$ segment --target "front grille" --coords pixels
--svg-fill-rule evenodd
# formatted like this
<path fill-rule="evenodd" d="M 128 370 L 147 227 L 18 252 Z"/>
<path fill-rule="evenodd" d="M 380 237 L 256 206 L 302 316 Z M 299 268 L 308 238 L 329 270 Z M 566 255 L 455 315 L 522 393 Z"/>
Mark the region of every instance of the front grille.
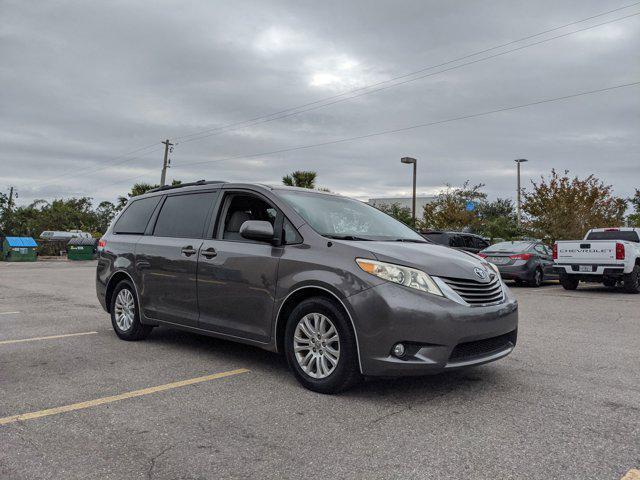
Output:
<path fill-rule="evenodd" d="M 454 362 L 466 361 L 488 356 L 495 353 L 511 348 L 515 347 L 517 336 L 517 330 L 498 336 L 476 341 L 461 343 L 454 348 L 451 354 L 449 361 Z"/>
<path fill-rule="evenodd" d="M 473 280 L 452 278 L 443 278 L 444 282 L 456 292 L 464 301 L 473 306 L 482 306 L 496 304 L 503 302 L 504 298 L 504 294 L 500 280 L 497 275 L 494 275 L 489 283 L 484 283 Z"/>

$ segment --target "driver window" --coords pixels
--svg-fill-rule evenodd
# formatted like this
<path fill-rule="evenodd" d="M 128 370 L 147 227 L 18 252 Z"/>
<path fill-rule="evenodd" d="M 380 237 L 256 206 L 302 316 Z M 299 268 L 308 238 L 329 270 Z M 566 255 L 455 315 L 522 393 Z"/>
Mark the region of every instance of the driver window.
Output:
<path fill-rule="evenodd" d="M 277 210 L 261 199 L 255 196 L 243 194 L 232 196 L 224 218 L 222 238 L 230 240 L 246 240 L 242 238 L 239 232 L 242 225 L 245 221 L 256 220 L 267 221 L 274 225 L 277 214 Z"/>

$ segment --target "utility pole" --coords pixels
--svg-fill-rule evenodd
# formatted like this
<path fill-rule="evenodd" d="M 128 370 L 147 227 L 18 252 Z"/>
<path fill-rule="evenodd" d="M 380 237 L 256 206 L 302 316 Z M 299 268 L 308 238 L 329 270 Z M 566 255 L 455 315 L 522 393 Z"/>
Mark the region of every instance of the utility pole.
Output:
<path fill-rule="evenodd" d="M 11 213 L 12 205 L 14 191 L 14 187 L 12 186 L 11 186 L 8 200 L 7 210 Z M 17 197 L 17 194 L 16 195 Z"/>
<path fill-rule="evenodd" d="M 413 164 L 413 181 L 412 204 L 412 225 L 414 229 L 416 226 L 416 182 L 417 166 L 417 162 L 416 158 L 406 157 L 401 158 L 401 163 L 408 164 Z"/>
<path fill-rule="evenodd" d="M 519 228 L 521 224 L 521 163 L 527 162 L 527 159 L 518 159 L 514 160 L 517 164 L 517 219 L 517 224 Z"/>
<path fill-rule="evenodd" d="M 174 144 L 170 143 L 169 139 L 164 140 L 166 141 L 160 143 L 165 145 L 164 157 L 160 184 L 161 187 L 166 185 L 166 172 L 169 165 L 168 163 L 169 159 L 168 158 L 169 150 L 173 145 Z"/>

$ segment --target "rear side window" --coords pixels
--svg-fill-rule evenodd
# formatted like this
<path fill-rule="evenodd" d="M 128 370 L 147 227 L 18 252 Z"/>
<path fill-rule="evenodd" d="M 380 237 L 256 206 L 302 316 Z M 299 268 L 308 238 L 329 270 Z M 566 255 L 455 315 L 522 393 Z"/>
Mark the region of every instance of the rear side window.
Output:
<path fill-rule="evenodd" d="M 218 194 L 217 192 L 205 192 L 203 193 L 168 196 L 163 205 L 157 219 L 154 231 L 154 236 L 168 237 L 191 238 L 202 238 L 204 229 L 208 218 L 208 214 L 216 199 Z"/>
<path fill-rule="evenodd" d="M 592 232 L 587 236 L 587 240 L 620 240 L 634 242 L 640 242 L 638 235 L 635 231 L 622 231 L 613 230 L 609 231 Z"/>
<path fill-rule="evenodd" d="M 113 230 L 115 234 L 143 234 L 145 230 L 153 212 L 157 205 L 161 197 L 155 196 L 133 201 L 125 210 L 117 221 Z"/>

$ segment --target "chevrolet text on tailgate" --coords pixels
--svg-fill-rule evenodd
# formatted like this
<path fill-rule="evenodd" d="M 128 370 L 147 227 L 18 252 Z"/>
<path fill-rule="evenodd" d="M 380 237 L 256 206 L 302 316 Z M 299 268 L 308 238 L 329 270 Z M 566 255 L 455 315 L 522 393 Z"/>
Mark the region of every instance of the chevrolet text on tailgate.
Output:
<path fill-rule="evenodd" d="M 560 281 L 563 287 L 568 290 L 575 290 L 580 281 L 602 283 L 606 286 L 613 287 L 621 283 L 626 291 L 630 293 L 640 293 L 640 228 L 599 228 L 589 230 L 583 240 L 556 241 L 553 248 L 554 268 L 560 275 Z"/>

